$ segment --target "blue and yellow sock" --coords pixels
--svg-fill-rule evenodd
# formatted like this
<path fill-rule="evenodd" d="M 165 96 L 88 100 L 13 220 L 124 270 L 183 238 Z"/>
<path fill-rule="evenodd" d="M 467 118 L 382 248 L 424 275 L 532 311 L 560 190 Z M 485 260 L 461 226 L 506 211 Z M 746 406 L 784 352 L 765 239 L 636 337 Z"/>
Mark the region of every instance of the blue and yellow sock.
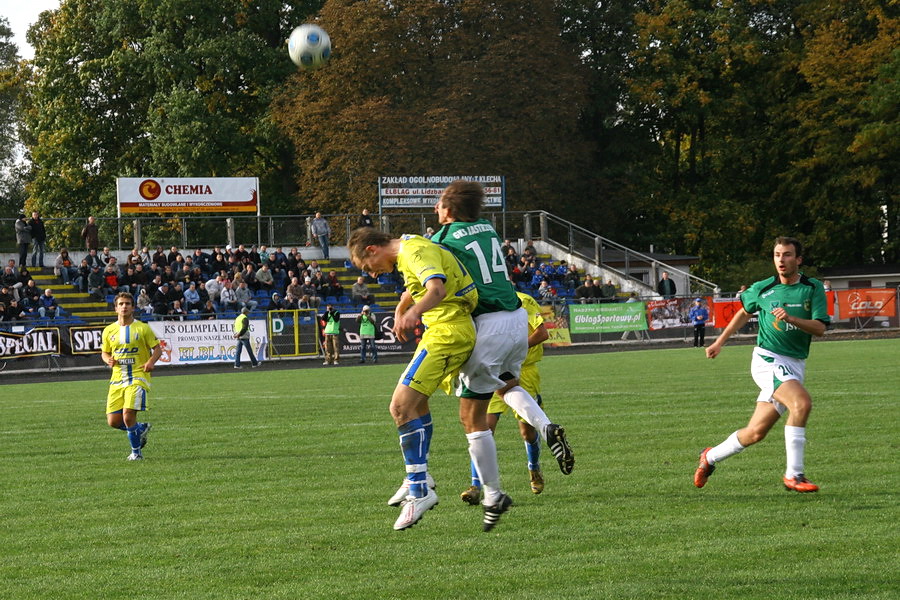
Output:
<path fill-rule="evenodd" d="M 140 454 L 141 451 L 140 446 L 140 429 L 138 424 L 136 424 L 132 427 L 127 427 L 126 431 L 129 441 L 131 445 L 132 452 Z"/>

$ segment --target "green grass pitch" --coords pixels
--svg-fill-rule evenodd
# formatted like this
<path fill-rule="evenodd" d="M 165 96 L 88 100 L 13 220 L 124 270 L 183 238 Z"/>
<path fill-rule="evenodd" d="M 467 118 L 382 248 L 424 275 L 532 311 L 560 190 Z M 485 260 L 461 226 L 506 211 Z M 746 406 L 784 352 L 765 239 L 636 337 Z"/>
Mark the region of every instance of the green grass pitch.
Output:
<path fill-rule="evenodd" d="M 563 477 L 546 447 L 542 456 L 547 488 L 539 497 L 529 492 L 523 447 L 510 416 L 501 419 L 497 437 L 504 487 L 517 503 L 491 534 L 481 533 L 481 509 L 463 504 L 457 494 L 468 485 L 468 459 L 455 401 L 439 393 L 431 402 L 435 423 L 431 468 L 441 500 L 412 530 L 392 531 L 398 511 L 385 504 L 403 477 L 402 458 L 386 406 L 401 365 L 234 372 L 228 364 L 216 375 L 157 376 L 150 399 L 153 428 L 143 463 L 128 463 L 125 434 L 107 428 L 103 412 L 107 387 L 102 375 L 91 381 L 0 386 L 0 599 L 37 599 L 460 598 L 509 599 L 686 598 L 898 598 L 898 405 L 900 340 L 814 342 L 806 383 L 814 398 L 807 451 L 808 476 L 822 487 L 818 494 L 799 495 L 783 491 L 783 429 L 778 425 L 766 440 L 722 464 L 702 491 L 691 486 L 699 449 L 719 442 L 748 420 L 757 391 L 749 375 L 750 346 L 730 346 L 713 362 L 693 348 L 547 357 L 542 364 L 545 406 L 552 419 L 566 426 L 577 458 L 574 474 Z"/>

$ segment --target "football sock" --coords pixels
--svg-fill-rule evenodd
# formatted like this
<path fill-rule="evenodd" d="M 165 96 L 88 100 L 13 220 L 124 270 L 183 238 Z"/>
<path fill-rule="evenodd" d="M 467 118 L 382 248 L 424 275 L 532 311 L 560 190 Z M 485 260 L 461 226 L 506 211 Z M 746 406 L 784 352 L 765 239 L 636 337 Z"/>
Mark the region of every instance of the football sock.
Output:
<path fill-rule="evenodd" d="M 745 448 L 738 440 L 737 430 L 735 431 L 723 442 L 710 450 L 706 456 L 707 460 L 710 464 L 714 464 L 743 451 Z"/>
<path fill-rule="evenodd" d="M 495 504 L 501 495 L 499 469 L 497 458 L 495 441 L 491 430 L 466 433 L 469 444 L 469 451 L 472 461 L 475 465 L 484 491 L 484 504 L 489 505 Z"/>
<path fill-rule="evenodd" d="M 406 467 L 407 477 L 410 481 L 409 494 L 415 497 L 424 497 L 427 492 L 426 478 L 427 468 L 425 429 L 419 417 L 397 428 Z"/>
<path fill-rule="evenodd" d="M 424 451 L 426 459 L 430 452 L 430 446 L 433 434 L 433 421 L 430 412 L 420 416 L 425 435 L 425 446 Z"/>
<path fill-rule="evenodd" d="M 132 427 L 127 427 L 126 432 L 133 452 L 140 453 L 140 430 L 138 424 L 136 424 Z"/>
<path fill-rule="evenodd" d="M 478 474 L 474 461 L 470 460 L 471 476 L 471 485 L 477 487 L 481 488 L 481 481 Z"/>
<path fill-rule="evenodd" d="M 804 473 L 804 459 L 806 439 L 805 434 L 805 427 L 785 426 L 784 430 L 787 462 L 786 471 L 785 475 L 790 478 Z"/>
<path fill-rule="evenodd" d="M 541 439 L 539 435 L 535 435 L 533 442 L 525 442 L 525 444 L 529 470 L 539 470 L 540 468 L 539 462 L 541 450 Z"/>
<path fill-rule="evenodd" d="M 530 394 L 520 386 L 514 386 L 503 395 L 504 402 L 509 406 L 523 419 L 530 425 L 538 431 L 543 432 L 546 438 L 546 429 L 551 423 L 548 417 Z"/>

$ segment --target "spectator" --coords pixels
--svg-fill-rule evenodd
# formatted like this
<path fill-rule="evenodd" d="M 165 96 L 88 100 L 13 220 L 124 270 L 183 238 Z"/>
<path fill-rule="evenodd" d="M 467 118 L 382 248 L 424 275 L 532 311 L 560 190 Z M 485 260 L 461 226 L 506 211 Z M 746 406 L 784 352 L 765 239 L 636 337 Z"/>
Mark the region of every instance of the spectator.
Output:
<path fill-rule="evenodd" d="M 264 263 L 255 273 L 255 278 L 257 285 L 257 289 L 265 291 L 267 294 L 272 292 L 275 286 L 274 278 L 268 264 Z"/>
<path fill-rule="evenodd" d="M 514 272 L 518 275 L 519 267 L 519 258 L 514 248 L 508 247 L 504 254 L 504 258 L 507 270 L 511 277 Z"/>
<path fill-rule="evenodd" d="M 201 306 L 201 310 L 211 298 L 206 288 L 206 284 L 202 281 L 195 284 Z"/>
<path fill-rule="evenodd" d="M 35 281 L 33 279 L 29 279 L 25 285 L 22 288 L 20 292 L 20 297 L 24 300 L 30 298 L 38 298 L 42 293 L 41 289 L 37 286 Z"/>
<path fill-rule="evenodd" d="M 170 307 L 170 303 L 172 300 L 169 283 L 163 281 L 152 298 L 153 310 L 154 314 L 159 315 L 165 315 L 169 314 Z"/>
<path fill-rule="evenodd" d="M 156 265 L 161 269 L 165 266 L 169 264 L 162 246 L 157 246 L 155 253 L 153 255 L 151 262 Z"/>
<path fill-rule="evenodd" d="M 210 265 L 209 270 L 211 274 L 218 274 L 222 271 L 228 269 L 228 264 L 225 259 L 223 254 L 217 253 L 211 261 Z"/>
<path fill-rule="evenodd" d="M 573 264 L 568 266 L 567 272 L 563 279 L 563 285 L 570 290 L 575 290 L 580 285 L 581 279 L 576 265 Z"/>
<path fill-rule="evenodd" d="M 91 268 L 86 258 L 81 260 L 81 263 L 78 268 L 77 274 L 72 283 L 80 292 L 85 293 L 88 291 L 88 280 L 91 272 Z"/>
<path fill-rule="evenodd" d="M 194 265 L 200 268 L 201 272 L 205 275 L 209 275 L 210 271 L 211 256 L 198 247 L 191 257 Z"/>
<path fill-rule="evenodd" d="M 538 288 L 538 293 L 541 300 L 545 302 L 552 302 L 556 296 L 556 292 L 547 280 L 542 280 Z"/>
<path fill-rule="evenodd" d="M 115 294 L 128 291 L 126 286 L 119 285 L 119 276 L 115 267 L 113 264 L 108 264 L 104 272 L 104 278 L 105 282 L 106 294 Z"/>
<path fill-rule="evenodd" d="M 265 244 L 261 244 L 259 248 L 259 265 L 260 267 L 267 262 L 270 254 Z"/>
<path fill-rule="evenodd" d="M 705 347 L 705 331 L 706 323 L 709 317 L 709 313 L 702 303 L 702 299 L 698 297 L 694 301 L 689 313 L 689 318 L 694 328 L 693 339 L 693 347 Z"/>
<path fill-rule="evenodd" d="M 142 314 L 149 315 L 153 314 L 153 306 L 150 297 L 147 292 L 147 288 L 142 288 L 137 296 L 136 303 L 137 308 Z"/>
<path fill-rule="evenodd" d="M 7 304 L 6 311 L 8 320 L 14 321 L 26 318 L 27 314 L 23 305 L 17 300 L 13 299 Z"/>
<path fill-rule="evenodd" d="M 298 300 L 299 299 L 289 294 L 284 297 L 281 305 L 283 310 L 294 310 L 299 308 Z"/>
<path fill-rule="evenodd" d="M 24 311 L 26 318 L 40 318 L 41 295 L 37 296 L 31 296 L 25 297 L 21 303 L 22 308 Z"/>
<path fill-rule="evenodd" d="M 203 306 L 201 302 L 200 296 L 197 290 L 197 285 L 192 281 L 184 292 L 183 298 L 185 311 L 189 313 L 199 313 Z"/>
<path fill-rule="evenodd" d="M 31 228 L 31 234 L 33 245 L 33 249 L 31 259 L 31 268 L 39 267 L 44 268 L 44 258 L 46 235 L 46 231 L 44 223 L 37 211 L 32 211 L 32 217 L 28 223 Z"/>
<path fill-rule="evenodd" d="M 361 310 L 361 314 L 356 319 L 359 329 L 360 345 L 360 363 L 365 363 L 366 359 L 366 349 L 368 345 L 371 348 L 372 362 L 377 363 L 376 331 L 377 325 L 375 317 L 371 314 L 369 305 L 364 305 Z"/>
<path fill-rule="evenodd" d="M 2 275 L 0 275 L 0 283 L 8 288 L 13 297 L 18 300 L 20 297 L 20 289 L 24 286 L 13 266 L 7 265 L 4 269 Z M 9 308 L 9 304 L 7 304 L 7 308 Z"/>
<path fill-rule="evenodd" d="M 301 293 L 300 297 L 306 301 L 311 308 L 318 308 L 321 304 L 321 300 L 318 291 L 312 283 L 311 277 L 306 277 L 303 284 L 300 289 Z"/>
<path fill-rule="evenodd" d="M 253 293 L 249 288 L 246 281 L 241 281 L 237 288 L 234 290 L 235 298 L 239 307 L 248 309 L 251 311 L 255 310 L 258 305 L 258 301 L 254 300 Z"/>
<path fill-rule="evenodd" d="M 19 253 L 19 267 L 26 266 L 26 261 L 28 254 L 29 246 L 32 241 L 31 226 L 26 219 L 26 214 L 19 214 L 17 219 L 14 225 L 17 245 Z"/>
<path fill-rule="evenodd" d="M 577 288 L 575 294 L 578 301 L 583 304 L 588 303 L 593 303 L 599 296 L 599 291 L 598 287 L 594 285 L 594 282 L 591 276 L 587 276 L 583 285 Z"/>
<path fill-rule="evenodd" d="M 675 297 L 677 290 L 675 282 L 670 279 L 668 272 L 664 271 L 660 280 L 657 285 L 657 293 L 664 299 L 670 299 Z"/>
<path fill-rule="evenodd" d="M 344 294 L 344 288 L 337 276 L 337 271 L 331 270 L 325 278 L 325 296 L 333 296 L 339 300 Z"/>
<path fill-rule="evenodd" d="M 258 285 L 256 281 L 256 270 L 252 262 L 246 262 L 242 274 L 242 281 L 246 283 L 251 292 L 255 292 L 258 288 Z"/>
<path fill-rule="evenodd" d="M 105 289 L 106 283 L 104 275 L 100 270 L 99 265 L 93 265 L 87 279 L 87 288 L 92 297 L 97 300 L 104 299 L 106 295 Z"/>
<path fill-rule="evenodd" d="M 285 310 L 285 300 L 276 292 L 272 294 L 271 299 L 269 306 L 269 310 Z"/>
<path fill-rule="evenodd" d="M 133 248 L 126 257 L 123 262 L 125 267 L 132 266 L 132 267 L 138 264 L 143 264 L 143 261 L 137 248 Z"/>
<path fill-rule="evenodd" d="M 323 260 L 329 260 L 329 237 L 331 234 L 331 229 L 326 219 L 323 218 L 321 212 L 316 212 L 315 217 L 311 222 L 310 227 L 311 233 L 318 241 L 323 253 Z"/>
<path fill-rule="evenodd" d="M 357 227 L 374 227 L 374 223 L 372 218 L 369 213 L 368 209 L 364 208 L 358 220 Z"/>
<path fill-rule="evenodd" d="M 214 302 L 218 302 L 220 298 L 220 294 L 222 287 L 222 275 L 216 275 L 215 277 L 206 282 L 205 287 L 210 299 Z"/>
<path fill-rule="evenodd" d="M 329 303 L 321 317 L 321 324 L 323 328 L 325 357 L 324 365 L 339 365 L 340 343 L 340 313 Z"/>
<path fill-rule="evenodd" d="M 87 250 L 94 249 L 99 249 L 100 245 L 99 240 L 99 230 L 97 225 L 93 216 L 89 216 L 86 224 L 81 232 L 81 237 L 85 243 L 85 247 Z"/>
<path fill-rule="evenodd" d="M 104 265 L 108 265 L 114 258 L 109 247 L 104 247 L 102 251 L 99 256 Z"/>
<path fill-rule="evenodd" d="M 152 256 L 147 246 L 143 246 L 140 255 L 141 261 L 145 269 L 148 269 L 152 262 Z"/>
<path fill-rule="evenodd" d="M 141 289 L 147 285 L 149 281 L 147 272 L 144 268 L 143 262 L 140 262 L 133 265 L 134 272 L 131 285 L 132 285 L 135 294 L 139 293 Z"/>
<path fill-rule="evenodd" d="M 0 300 L 7 308 L 11 301 L 15 300 L 15 297 L 11 289 L 7 285 L 2 285 L 0 288 Z"/>
<path fill-rule="evenodd" d="M 209 319 L 207 320 L 217 319 L 218 317 L 215 305 L 211 300 L 208 300 L 203 308 L 202 315 L 201 315 L 203 319 Z"/>
<path fill-rule="evenodd" d="M 322 269 L 317 260 L 311 260 L 308 267 L 306 267 L 306 275 L 312 278 L 318 273 L 321 273 Z"/>
<path fill-rule="evenodd" d="M 327 296 L 327 280 L 324 273 L 318 272 L 311 276 L 312 284 L 316 289 L 319 296 Z"/>
<path fill-rule="evenodd" d="M 299 281 L 298 277 L 292 277 L 289 284 L 286 289 L 286 296 L 292 296 L 298 299 L 303 296 L 303 291 L 301 283 Z"/>
<path fill-rule="evenodd" d="M 120 276 L 118 281 L 120 288 L 124 288 L 124 290 L 136 297 L 137 292 L 134 288 L 134 279 L 135 273 L 134 268 L 131 264 L 126 267 L 125 273 Z"/>
<path fill-rule="evenodd" d="M 249 251 L 247 257 L 252 264 L 254 271 L 260 267 L 261 263 L 261 257 L 259 253 L 256 245 L 254 243 Z"/>
<path fill-rule="evenodd" d="M 176 299 L 177 300 L 173 300 L 171 308 L 169 310 L 168 314 L 171 320 L 176 320 L 183 321 L 186 315 L 185 311 L 181 304 L 181 301 Z"/>
<path fill-rule="evenodd" d="M 55 318 L 58 313 L 58 307 L 56 299 L 52 294 L 52 290 L 50 288 L 46 288 L 43 295 L 40 298 L 40 305 L 38 309 L 41 318 Z"/>
<path fill-rule="evenodd" d="M 239 307 L 237 303 L 235 292 L 233 288 L 232 282 L 226 279 L 223 283 L 220 293 L 220 304 L 224 311 L 237 311 Z"/>
<path fill-rule="evenodd" d="M 611 303 L 616 302 L 617 291 L 615 286 L 611 280 L 607 280 L 607 282 L 599 287 L 599 297 L 601 303 Z"/>
<path fill-rule="evenodd" d="M 352 300 L 354 305 L 365 304 L 371 304 L 375 302 L 365 282 L 364 277 L 360 276 L 351 288 Z"/>
<path fill-rule="evenodd" d="M 179 257 L 183 260 L 183 256 L 182 255 L 176 246 L 171 246 L 170 250 L 166 258 L 167 264 L 173 265 L 177 262 Z"/>

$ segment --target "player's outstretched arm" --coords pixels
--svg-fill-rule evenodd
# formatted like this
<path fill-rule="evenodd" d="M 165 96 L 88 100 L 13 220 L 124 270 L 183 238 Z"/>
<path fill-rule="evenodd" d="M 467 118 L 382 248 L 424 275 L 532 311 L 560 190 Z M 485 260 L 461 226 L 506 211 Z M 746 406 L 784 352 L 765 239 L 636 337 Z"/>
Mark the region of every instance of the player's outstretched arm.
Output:
<path fill-rule="evenodd" d="M 707 358 L 713 359 L 720 353 L 722 348 L 728 340 L 734 333 L 745 325 L 750 320 L 751 316 L 745 309 L 741 308 L 735 315 L 713 344 L 706 348 L 706 354 Z"/>

